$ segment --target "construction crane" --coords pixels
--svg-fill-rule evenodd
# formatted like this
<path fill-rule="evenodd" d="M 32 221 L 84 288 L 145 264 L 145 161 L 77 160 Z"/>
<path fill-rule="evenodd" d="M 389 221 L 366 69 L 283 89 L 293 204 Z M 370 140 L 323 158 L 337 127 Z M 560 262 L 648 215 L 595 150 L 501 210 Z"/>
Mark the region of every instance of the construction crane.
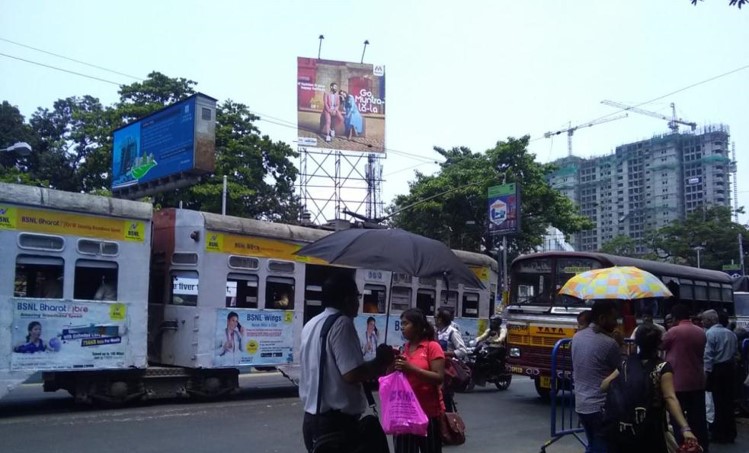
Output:
<path fill-rule="evenodd" d="M 575 131 L 581 128 L 588 127 L 624 118 L 628 116 L 628 114 L 625 114 L 616 116 L 599 119 L 586 123 L 574 126 L 574 127 L 570 125 L 567 129 L 564 129 L 556 131 L 551 131 L 544 133 L 544 138 L 550 138 L 556 135 L 559 135 L 566 132 L 568 137 L 568 156 L 572 156 L 572 137 Z"/>
<path fill-rule="evenodd" d="M 622 110 L 634 112 L 668 121 L 668 126 L 674 133 L 678 132 L 679 124 L 685 125 L 690 127 L 693 132 L 696 128 L 696 123 L 687 121 L 677 117 L 674 103 L 669 103 L 673 114 L 670 118 L 665 115 L 631 106 L 626 105 L 618 102 L 608 100 L 604 100 L 600 103 L 610 106 L 622 109 Z"/>

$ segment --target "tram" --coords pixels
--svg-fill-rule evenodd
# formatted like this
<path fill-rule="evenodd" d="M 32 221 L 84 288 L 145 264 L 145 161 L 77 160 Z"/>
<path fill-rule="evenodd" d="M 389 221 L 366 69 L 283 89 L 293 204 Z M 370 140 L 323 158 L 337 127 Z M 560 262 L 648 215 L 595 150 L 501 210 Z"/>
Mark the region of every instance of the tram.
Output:
<path fill-rule="evenodd" d="M 364 298 L 355 322 L 365 356 L 370 353 L 367 339 L 399 346 L 403 342 L 397 321 L 402 310 L 417 306 L 431 316 L 440 306 L 452 309 L 467 341 L 485 329 L 496 299 L 497 262 L 485 255 L 461 251 L 454 252 L 479 278 L 486 288 L 446 287 L 440 279 L 415 277 L 378 270 L 331 266 L 319 259 L 294 255 L 301 247 L 331 233 L 326 230 L 172 208 L 154 210 L 150 204 L 40 188 L 0 183 L 0 245 L 5 264 L 0 272 L 0 397 L 34 373 L 42 371 L 45 391 L 67 390 L 80 402 L 103 401 L 114 402 L 182 396 L 213 397 L 230 393 L 239 387 L 239 373 L 278 367 L 293 378 L 297 367 L 303 323 L 322 311 L 322 284 L 332 272 L 352 272 Z"/>

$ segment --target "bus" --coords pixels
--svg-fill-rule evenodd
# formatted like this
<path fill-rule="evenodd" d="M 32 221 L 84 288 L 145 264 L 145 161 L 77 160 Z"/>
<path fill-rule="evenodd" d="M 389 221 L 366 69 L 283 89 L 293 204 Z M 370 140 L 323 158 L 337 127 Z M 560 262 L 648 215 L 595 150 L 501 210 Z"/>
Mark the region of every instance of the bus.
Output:
<path fill-rule="evenodd" d="M 620 306 L 621 328 L 626 336 L 631 333 L 642 313 L 652 313 L 657 321 L 663 319 L 675 303 L 685 303 L 694 314 L 706 309 L 724 310 L 734 316 L 734 302 L 731 278 L 723 272 L 672 264 L 590 252 L 545 252 L 521 256 L 513 261 L 510 270 L 510 289 L 509 300 L 504 313 L 508 329 L 508 366 L 512 373 L 533 378 L 538 395 L 548 397 L 550 392 L 551 358 L 552 348 L 559 339 L 572 337 L 575 333 L 576 315 L 590 307 L 575 297 L 557 294 L 559 290 L 572 276 L 589 270 L 617 266 L 633 266 L 651 273 L 663 281 L 673 294 L 674 298 L 622 301 Z"/>
<path fill-rule="evenodd" d="M 12 184 L 0 183 L 0 245 L 6 265 L 0 269 L 0 382 L 0 397 L 35 373 L 42 371 L 45 391 L 66 390 L 80 402 L 104 401 L 113 402 L 186 396 L 211 397 L 227 394 L 239 387 L 239 373 L 276 368 L 297 379 L 302 325 L 322 310 L 322 284 L 332 272 L 350 272 L 364 297 L 355 324 L 366 357 L 368 337 L 397 346 L 403 343 L 398 322 L 401 311 L 418 306 L 431 317 L 440 306 L 452 309 L 467 342 L 484 330 L 494 309 L 498 276 L 497 262 L 484 254 L 454 251 L 482 282 L 485 288 L 444 285 L 441 279 L 421 278 L 379 270 L 332 266 L 321 260 L 294 254 L 302 247 L 332 232 L 328 230 L 254 220 L 177 208 L 154 210 L 151 204 Z"/>

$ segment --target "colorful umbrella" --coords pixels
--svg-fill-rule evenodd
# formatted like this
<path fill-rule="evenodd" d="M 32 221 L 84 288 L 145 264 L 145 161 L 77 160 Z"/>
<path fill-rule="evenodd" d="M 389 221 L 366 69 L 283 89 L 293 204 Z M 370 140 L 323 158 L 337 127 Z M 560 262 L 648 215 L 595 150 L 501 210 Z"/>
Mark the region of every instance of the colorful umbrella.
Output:
<path fill-rule="evenodd" d="M 596 269 L 581 273 L 573 277 L 560 289 L 559 294 L 569 295 L 583 300 L 606 299 L 631 300 L 635 299 L 672 297 L 672 294 L 662 281 L 650 273 L 631 266 Z"/>

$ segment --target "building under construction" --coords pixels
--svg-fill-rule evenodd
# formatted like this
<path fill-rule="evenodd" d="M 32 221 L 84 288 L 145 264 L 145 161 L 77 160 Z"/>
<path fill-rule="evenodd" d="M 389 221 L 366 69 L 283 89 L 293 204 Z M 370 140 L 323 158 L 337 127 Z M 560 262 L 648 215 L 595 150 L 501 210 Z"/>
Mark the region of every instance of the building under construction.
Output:
<path fill-rule="evenodd" d="M 575 202 L 583 214 L 595 222 L 596 228 L 576 234 L 573 243 L 576 250 L 591 251 L 600 249 L 602 245 L 619 235 L 625 235 L 637 241 L 636 253 L 641 254 L 648 252 L 647 244 L 641 242 L 647 233 L 668 225 L 671 221 L 684 218 L 686 214 L 701 206 L 731 206 L 731 192 L 729 175 L 735 175 L 735 155 L 731 157 L 729 128 L 723 124 L 688 133 L 669 133 L 633 143 L 618 146 L 613 154 L 590 158 L 571 156 L 555 161 L 559 169 L 550 176 L 550 184 Z"/>

